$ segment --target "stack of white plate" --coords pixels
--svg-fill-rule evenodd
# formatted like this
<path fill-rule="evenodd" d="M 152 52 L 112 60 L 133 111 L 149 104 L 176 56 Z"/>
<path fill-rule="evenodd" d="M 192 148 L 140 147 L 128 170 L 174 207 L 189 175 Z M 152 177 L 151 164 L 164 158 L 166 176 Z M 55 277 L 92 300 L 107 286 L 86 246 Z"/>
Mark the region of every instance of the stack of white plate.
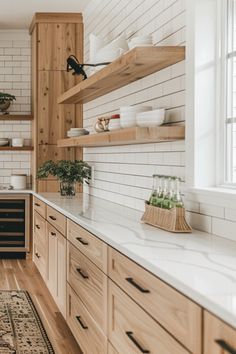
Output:
<path fill-rule="evenodd" d="M 72 128 L 68 131 L 67 132 L 67 137 L 76 137 L 84 135 L 88 135 L 89 133 L 86 129 L 82 128 Z"/>
<path fill-rule="evenodd" d="M 141 112 L 149 111 L 153 110 L 151 106 L 122 106 L 124 107 L 120 107 L 120 124 L 122 128 L 134 127 L 137 126 L 136 121 L 136 115 Z"/>
<path fill-rule="evenodd" d="M 9 139 L 5 138 L 0 138 L 0 146 L 4 146 L 8 145 L 9 141 Z"/>
<path fill-rule="evenodd" d="M 163 109 L 157 109 L 150 112 L 142 112 L 137 114 L 136 117 L 136 122 L 139 127 L 154 127 L 159 126 L 163 124 L 165 119 L 165 109 L 161 108 Z"/>
<path fill-rule="evenodd" d="M 152 46 L 153 44 L 152 36 L 150 35 L 141 35 L 139 36 L 133 37 L 129 42 L 128 44 L 130 49 L 134 48 L 138 46 Z"/>

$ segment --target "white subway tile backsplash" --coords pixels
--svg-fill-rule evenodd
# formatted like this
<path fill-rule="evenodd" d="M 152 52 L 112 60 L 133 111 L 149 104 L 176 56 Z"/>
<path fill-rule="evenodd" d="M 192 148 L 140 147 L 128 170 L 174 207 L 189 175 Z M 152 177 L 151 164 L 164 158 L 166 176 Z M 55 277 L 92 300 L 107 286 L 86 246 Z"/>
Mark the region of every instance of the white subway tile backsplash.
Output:
<path fill-rule="evenodd" d="M 30 101 L 30 37 L 27 31 L 1 31 L 0 36 L 0 90 L 15 95 L 17 100 L 11 105 L 10 113 L 15 114 L 22 113 L 26 114 L 31 112 Z M 0 152 L 0 184 L 9 184 L 11 173 L 25 173 L 30 176 L 30 153 L 26 152 Z M 0 137 L 8 137 L 6 138 L 20 137 L 25 139 L 25 144 L 30 146 L 31 140 L 31 122 L 8 121 L 0 121 Z"/>

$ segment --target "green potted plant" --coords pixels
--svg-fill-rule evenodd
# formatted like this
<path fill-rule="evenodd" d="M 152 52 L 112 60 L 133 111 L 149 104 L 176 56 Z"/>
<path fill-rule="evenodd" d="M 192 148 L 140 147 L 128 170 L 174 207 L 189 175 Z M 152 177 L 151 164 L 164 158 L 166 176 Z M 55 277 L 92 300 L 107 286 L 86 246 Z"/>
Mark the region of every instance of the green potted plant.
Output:
<path fill-rule="evenodd" d="M 6 93 L 0 92 L 0 111 L 5 114 L 8 114 L 8 111 L 7 111 L 11 104 L 13 100 L 16 100 L 16 97 L 13 95 Z"/>
<path fill-rule="evenodd" d="M 57 177 L 60 182 L 60 192 L 62 196 L 74 196 L 76 192 L 76 183 L 82 184 L 84 182 L 88 184 L 91 178 L 91 168 L 86 162 L 79 160 L 72 161 L 68 160 L 64 160 L 54 161 L 50 160 L 43 163 L 39 168 L 37 174 L 37 179 L 42 179 L 46 178 L 50 175 Z"/>

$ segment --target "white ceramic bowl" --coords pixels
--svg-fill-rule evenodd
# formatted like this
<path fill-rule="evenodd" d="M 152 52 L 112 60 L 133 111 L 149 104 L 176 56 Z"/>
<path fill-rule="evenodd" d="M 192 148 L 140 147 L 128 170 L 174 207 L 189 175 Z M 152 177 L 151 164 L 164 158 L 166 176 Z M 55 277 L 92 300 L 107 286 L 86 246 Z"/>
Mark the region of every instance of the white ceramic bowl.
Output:
<path fill-rule="evenodd" d="M 163 124 L 165 119 L 165 109 L 158 109 L 151 112 L 146 112 L 138 113 L 136 116 L 136 122 L 137 126 L 142 127 L 154 127 L 159 126 Z"/>
<path fill-rule="evenodd" d="M 137 125 L 136 122 L 136 114 L 140 112 L 149 111 L 153 110 L 151 106 L 124 106 L 120 108 L 120 123 L 122 128 L 134 127 Z"/>
<path fill-rule="evenodd" d="M 24 145 L 24 139 L 22 138 L 12 138 L 12 146 L 15 147 L 23 147 Z"/>

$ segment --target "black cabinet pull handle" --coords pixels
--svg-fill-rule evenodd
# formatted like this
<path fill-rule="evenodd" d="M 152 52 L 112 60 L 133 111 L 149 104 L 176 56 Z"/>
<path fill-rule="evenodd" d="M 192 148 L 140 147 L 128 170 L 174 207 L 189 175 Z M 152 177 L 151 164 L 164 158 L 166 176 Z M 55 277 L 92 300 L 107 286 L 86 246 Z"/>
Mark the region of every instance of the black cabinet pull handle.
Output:
<path fill-rule="evenodd" d="M 85 330 L 89 328 L 85 325 L 84 324 L 81 319 L 81 316 L 76 316 L 76 318 L 83 330 L 84 328 Z"/>
<path fill-rule="evenodd" d="M 79 237 L 77 237 L 76 240 L 78 240 L 81 244 L 85 245 L 89 245 L 89 243 L 88 242 L 83 240 L 83 238 Z"/>
<path fill-rule="evenodd" d="M 39 260 L 40 256 L 39 255 L 36 251 L 35 255 Z"/>
<path fill-rule="evenodd" d="M 77 272 L 85 279 L 88 279 L 90 277 L 86 275 L 85 275 L 81 269 L 80 268 L 76 268 Z"/>
<path fill-rule="evenodd" d="M 35 206 L 40 207 L 40 204 L 36 203 L 35 202 Z"/>
<path fill-rule="evenodd" d="M 40 229 L 40 226 L 37 224 L 35 225 L 37 229 Z"/>
<path fill-rule="evenodd" d="M 232 347 L 225 341 L 220 339 L 215 340 L 215 342 L 225 351 L 231 354 L 236 354 L 236 350 Z"/>
<path fill-rule="evenodd" d="M 150 351 L 142 348 L 142 347 L 138 342 L 133 336 L 133 332 L 129 331 L 127 332 L 126 333 L 126 334 L 128 337 L 135 345 L 140 351 L 142 353 L 150 353 Z"/>
<path fill-rule="evenodd" d="M 51 232 L 52 237 L 53 236 L 56 236 L 56 233 L 55 232 Z"/>
<path fill-rule="evenodd" d="M 150 290 L 142 288 L 142 287 L 133 280 L 134 279 L 129 277 L 127 278 L 126 279 L 127 283 L 128 282 L 141 292 L 144 293 L 150 293 Z"/>
<path fill-rule="evenodd" d="M 48 217 L 54 221 L 56 221 L 56 217 L 52 216 L 50 216 Z"/>

